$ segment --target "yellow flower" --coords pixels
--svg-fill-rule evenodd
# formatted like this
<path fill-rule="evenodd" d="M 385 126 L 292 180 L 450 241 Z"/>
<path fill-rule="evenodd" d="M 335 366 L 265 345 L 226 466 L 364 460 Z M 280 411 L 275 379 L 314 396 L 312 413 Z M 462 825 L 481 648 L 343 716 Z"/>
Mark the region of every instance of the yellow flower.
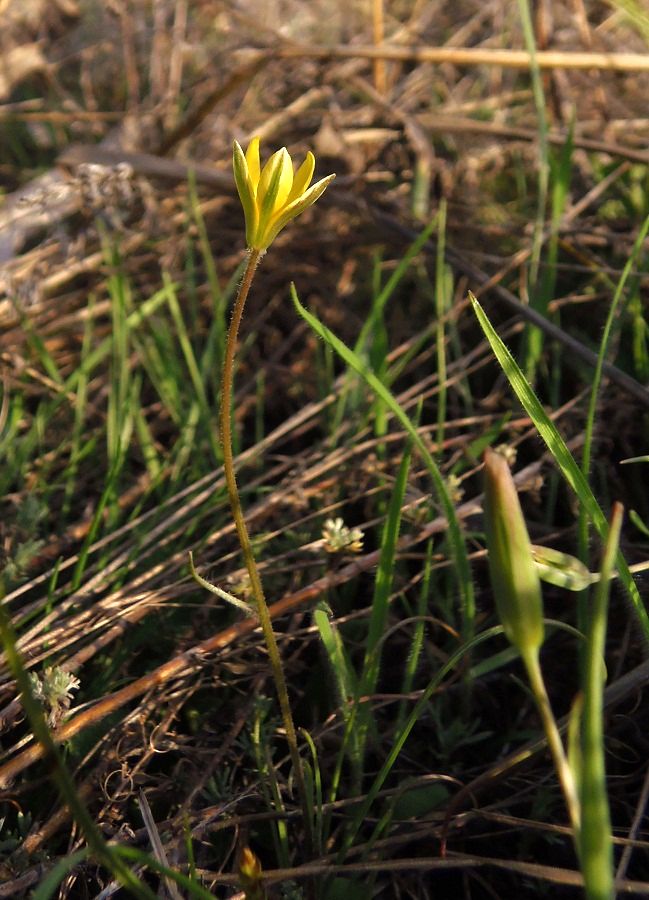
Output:
<path fill-rule="evenodd" d="M 300 214 L 318 199 L 336 175 L 329 175 L 309 187 L 315 167 L 315 159 L 310 150 L 295 175 L 291 158 L 286 148 L 281 148 L 270 157 L 262 169 L 260 165 L 259 138 L 255 137 L 251 141 L 245 154 L 236 140 L 233 149 L 233 165 L 235 181 L 245 216 L 247 245 L 250 249 L 264 251 L 288 222 Z"/>
<path fill-rule="evenodd" d="M 262 878 L 262 867 L 258 858 L 249 847 L 244 847 L 241 853 L 239 864 L 239 874 L 240 884 L 243 889 L 246 900 L 263 900 L 265 893 Z"/>

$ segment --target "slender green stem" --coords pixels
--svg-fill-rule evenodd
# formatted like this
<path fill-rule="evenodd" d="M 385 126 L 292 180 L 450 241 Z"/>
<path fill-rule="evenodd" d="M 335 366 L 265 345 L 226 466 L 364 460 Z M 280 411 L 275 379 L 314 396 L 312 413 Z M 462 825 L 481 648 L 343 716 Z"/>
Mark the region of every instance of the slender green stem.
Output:
<path fill-rule="evenodd" d="M 555 768 L 561 784 L 573 831 L 573 839 L 578 847 L 581 823 L 580 804 L 574 777 L 566 756 L 558 727 L 552 710 L 540 667 L 538 653 L 529 654 L 523 661 L 525 665 L 533 694 L 535 699 Z"/>
<path fill-rule="evenodd" d="M 582 826 L 578 850 L 587 900 L 610 900 L 615 894 L 613 879 L 613 847 L 606 781 L 603 697 L 605 678 L 605 651 L 610 582 L 618 547 L 623 514 L 623 506 L 617 502 L 613 508 L 601 569 L 601 577 L 591 604 L 587 646 L 584 663 L 583 694 L 583 709 L 580 740 L 580 795 L 582 810 Z"/>
<path fill-rule="evenodd" d="M 247 264 L 235 302 L 226 342 L 221 390 L 220 428 L 223 451 L 224 474 L 237 533 L 250 580 L 252 592 L 267 649 L 278 696 L 281 712 L 303 812 L 306 845 L 309 853 L 312 847 L 312 830 L 307 793 L 283 668 L 270 616 L 243 513 L 236 481 L 232 443 L 231 405 L 232 401 L 234 363 L 239 328 L 245 304 L 262 252 L 257 250 L 250 250 Z"/>

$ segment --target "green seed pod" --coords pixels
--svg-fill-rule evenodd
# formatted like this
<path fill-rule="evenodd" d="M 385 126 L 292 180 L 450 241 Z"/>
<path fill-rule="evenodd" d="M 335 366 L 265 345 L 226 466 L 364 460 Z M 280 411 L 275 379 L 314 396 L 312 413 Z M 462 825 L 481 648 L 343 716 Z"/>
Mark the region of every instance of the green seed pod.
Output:
<path fill-rule="evenodd" d="M 544 638 L 543 609 L 539 575 L 535 564 L 530 541 L 514 482 L 507 462 L 501 454 L 487 448 L 484 455 L 485 471 L 485 492 L 484 515 L 486 539 L 489 557 L 489 570 L 497 611 L 506 635 L 524 659 L 537 655 Z"/>

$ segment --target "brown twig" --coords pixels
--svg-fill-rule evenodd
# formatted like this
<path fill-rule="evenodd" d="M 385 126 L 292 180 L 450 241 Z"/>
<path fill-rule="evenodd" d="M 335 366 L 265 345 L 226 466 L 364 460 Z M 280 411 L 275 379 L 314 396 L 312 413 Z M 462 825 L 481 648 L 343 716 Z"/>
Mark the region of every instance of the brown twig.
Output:
<path fill-rule="evenodd" d="M 301 45 L 280 47 L 274 52 L 281 58 L 353 59 L 364 58 L 370 60 L 380 59 L 411 62 L 471 66 L 482 65 L 521 69 L 530 69 L 530 54 L 524 50 L 497 49 L 477 47 L 402 47 L 388 46 L 378 47 L 362 45 L 323 47 Z M 541 69 L 563 69 L 580 70 L 597 69 L 618 72 L 649 71 L 649 58 L 646 54 L 591 52 L 568 52 L 552 50 L 536 52 L 535 58 Z"/>
<path fill-rule="evenodd" d="M 384 28 L 384 13 L 383 0 L 373 0 L 372 6 L 373 41 L 376 48 L 380 49 L 385 37 Z M 374 87 L 378 93 L 382 95 L 386 93 L 387 88 L 385 64 L 385 60 L 381 55 L 373 60 Z"/>

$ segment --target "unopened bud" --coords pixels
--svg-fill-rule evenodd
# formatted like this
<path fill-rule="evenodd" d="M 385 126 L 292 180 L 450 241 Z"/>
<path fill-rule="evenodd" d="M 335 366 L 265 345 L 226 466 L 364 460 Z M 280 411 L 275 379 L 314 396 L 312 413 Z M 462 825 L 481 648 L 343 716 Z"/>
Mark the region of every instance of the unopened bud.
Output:
<path fill-rule="evenodd" d="M 506 458 L 488 448 L 484 454 L 485 470 L 485 492 L 484 515 L 486 539 L 489 557 L 489 570 L 497 611 L 507 637 L 524 658 L 537 654 L 544 638 L 543 609 L 540 581 L 527 529 L 514 482 Z"/>

